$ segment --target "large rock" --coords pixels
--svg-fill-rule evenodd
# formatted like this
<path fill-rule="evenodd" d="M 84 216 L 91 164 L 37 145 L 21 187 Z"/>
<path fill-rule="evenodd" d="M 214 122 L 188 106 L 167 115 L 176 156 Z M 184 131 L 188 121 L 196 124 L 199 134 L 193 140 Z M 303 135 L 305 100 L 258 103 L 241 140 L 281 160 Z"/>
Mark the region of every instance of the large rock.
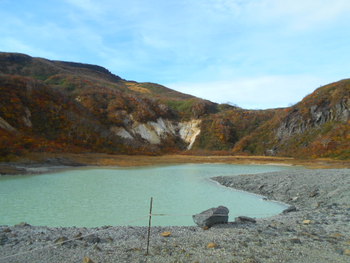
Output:
<path fill-rule="evenodd" d="M 228 222 L 228 215 L 229 211 L 228 207 L 220 206 L 216 208 L 211 208 L 200 213 L 192 216 L 194 221 L 198 226 L 203 227 L 210 227 L 215 224 L 224 224 Z"/>

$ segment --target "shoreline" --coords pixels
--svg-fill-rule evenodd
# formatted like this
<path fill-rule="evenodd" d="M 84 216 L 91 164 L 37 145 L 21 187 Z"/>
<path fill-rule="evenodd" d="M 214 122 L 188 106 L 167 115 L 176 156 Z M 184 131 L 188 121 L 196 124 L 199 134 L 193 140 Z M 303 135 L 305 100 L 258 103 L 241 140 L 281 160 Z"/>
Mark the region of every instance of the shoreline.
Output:
<path fill-rule="evenodd" d="M 241 263 L 308 262 L 348 262 L 350 258 L 350 169 L 304 170 L 292 170 L 251 175 L 230 176 L 213 178 L 218 182 L 225 186 L 261 195 L 274 200 L 296 206 L 296 211 L 267 218 L 256 219 L 257 223 L 235 223 L 233 218 L 229 218 L 229 224 L 217 225 L 207 230 L 195 226 L 183 227 L 172 226 L 166 227 L 152 227 L 151 236 L 150 254 L 145 257 L 145 250 L 147 238 L 147 227 L 110 227 L 88 228 L 66 227 L 62 228 L 42 227 L 36 227 L 24 224 L 16 226 L 0 226 L 0 262 L 82 262 L 84 257 L 88 257 L 95 262 L 233 262 Z M 9 258 L 2 261 L 4 257 L 23 252 L 29 253 Z M 169 237 L 160 236 L 163 231 L 171 232 Z M 208 243 L 214 243 L 213 247 L 208 247 Z"/>
<path fill-rule="evenodd" d="M 291 205 L 285 202 L 279 200 L 269 199 L 264 195 L 263 195 L 260 193 L 256 193 L 242 189 L 232 187 L 224 184 L 224 181 L 220 182 L 221 181 L 215 178 L 228 177 L 234 177 L 232 176 L 220 176 L 218 177 L 213 177 L 208 180 L 212 180 L 210 181 L 217 183 L 219 186 L 235 190 L 236 191 L 250 194 L 251 195 L 255 196 L 261 200 L 261 201 L 265 201 L 274 202 L 279 204 L 285 207 L 285 208 L 289 208 Z M 267 217 L 265 218 L 270 218 L 271 217 Z M 241 176 L 243 175 L 239 175 L 237 176 Z M 278 213 L 277 215 L 274 216 L 278 216 Z M 274 217 L 273 215 L 272 217 Z M 264 218 L 266 217 L 262 217 Z"/>
<path fill-rule="evenodd" d="M 311 169 L 349 168 L 350 168 L 350 160 L 315 159 L 305 160 L 283 157 L 249 156 L 206 156 L 184 155 L 139 156 L 114 155 L 94 153 L 76 154 L 67 153 L 63 154 L 43 153 L 33 153 L 11 162 L 0 162 L 0 175 L 21 175 L 46 173 L 63 169 L 78 167 L 138 167 L 156 165 L 170 165 L 196 163 L 217 163 L 232 164 L 255 165 L 269 165 L 292 166 L 302 166 Z"/>

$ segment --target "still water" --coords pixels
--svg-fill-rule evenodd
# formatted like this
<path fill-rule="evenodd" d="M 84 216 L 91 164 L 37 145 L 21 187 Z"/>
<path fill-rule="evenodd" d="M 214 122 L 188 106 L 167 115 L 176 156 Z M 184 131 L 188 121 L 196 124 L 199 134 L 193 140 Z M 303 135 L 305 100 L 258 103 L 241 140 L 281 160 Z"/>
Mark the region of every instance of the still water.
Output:
<path fill-rule="evenodd" d="M 258 196 L 224 187 L 210 180 L 210 177 L 231 175 L 261 173 L 289 169 L 288 167 L 261 165 L 199 164 L 187 164 L 183 165 L 158 166 L 137 168 L 119 168 L 77 169 L 54 173 L 32 176 L 8 176 L 0 177 L 0 225 L 13 225 L 23 221 L 33 225 L 60 226 L 78 226 L 93 227 L 107 225 L 147 225 L 150 201 L 150 197 L 153 197 L 153 213 L 162 214 L 169 214 L 173 216 L 154 216 L 152 220 L 153 225 L 194 225 L 191 215 L 216 206 L 223 205 L 229 207 L 229 221 L 240 215 L 256 217 L 264 217 L 273 215 L 282 211 L 286 206 L 275 202 L 264 201 Z"/>

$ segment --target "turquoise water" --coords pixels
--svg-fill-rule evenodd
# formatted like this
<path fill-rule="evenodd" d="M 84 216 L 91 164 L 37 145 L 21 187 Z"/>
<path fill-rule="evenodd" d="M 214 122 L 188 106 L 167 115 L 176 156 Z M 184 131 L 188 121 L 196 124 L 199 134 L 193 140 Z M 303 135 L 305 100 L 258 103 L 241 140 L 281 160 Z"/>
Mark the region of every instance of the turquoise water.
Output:
<path fill-rule="evenodd" d="M 0 225 L 13 225 L 23 221 L 33 225 L 62 226 L 78 226 L 93 227 L 107 225 L 147 225 L 150 200 L 153 196 L 153 213 L 170 214 L 174 216 L 154 216 L 152 220 L 153 225 L 194 225 L 191 215 L 215 206 L 224 205 L 230 209 L 229 220 L 234 220 L 234 217 L 241 215 L 257 217 L 271 216 L 282 211 L 286 206 L 275 202 L 264 201 L 258 196 L 224 187 L 210 180 L 210 177 L 219 176 L 258 173 L 291 169 L 287 167 L 260 165 L 199 164 L 198 164 L 187 164 L 183 165 L 159 166 L 136 168 L 121 168 L 77 169 L 54 173 L 32 176 L 8 176 L 0 177 Z"/>

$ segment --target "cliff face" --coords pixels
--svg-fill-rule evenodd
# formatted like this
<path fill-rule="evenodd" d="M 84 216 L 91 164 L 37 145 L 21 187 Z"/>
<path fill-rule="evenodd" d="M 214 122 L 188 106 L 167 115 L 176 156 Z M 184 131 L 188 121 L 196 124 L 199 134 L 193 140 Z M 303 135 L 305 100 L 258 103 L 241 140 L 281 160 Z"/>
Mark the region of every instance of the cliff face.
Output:
<path fill-rule="evenodd" d="M 281 152 L 294 155 L 299 154 L 306 156 L 315 156 L 333 157 L 340 156 L 343 158 L 350 158 L 350 151 L 350 82 L 348 79 L 319 88 L 290 110 L 290 112 L 281 122 L 276 132 L 276 136 L 284 145 L 281 146 Z M 300 145 L 297 148 L 291 144 Z"/>
<path fill-rule="evenodd" d="M 76 152 L 101 152 L 131 154 L 159 154 L 186 151 L 223 151 L 227 153 L 240 154 L 278 155 L 302 157 L 326 157 L 349 158 L 350 140 L 349 132 L 350 106 L 350 80 L 344 80 L 320 88 L 292 107 L 281 109 L 251 111 L 224 104 L 220 105 L 188 95 L 177 92 L 157 84 L 126 81 L 100 66 L 69 62 L 53 61 L 12 53 L 0 53 L 0 159 L 33 151 Z"/>
<path fill-rule="evenodd" d="M 290 114 L 287 115 L 278 128 L 276 136 L 280 139 L 283 140 L 287 139 L 292 136 L 298 134 L 302 134 L 307 131 L 314 128 L 320 127 L 326 123 L 331 122 L 347 122 L 350 118 L 350 99 L 345 97 L 332 104 L 328 101 L 324 101 L 322 105 L 308 105 L 308 113 L 306 116 L 301 113 L 301 110 L 296 107 L 292 109 Z"/>
<path fill-rule="evenodd" d="M 350 80 L 344 80 L 327 85 L 316 90 L 311 94 L 307 96 L 300 102 L 292 107 L 284 109 L 273 118 L 262 125 L 251 134 L 243 139 L 239 144 L 235 146 L 235 151 L 249 151 L 255 154 L 280 155 L 288 156 L 307 157 L 327 157 L 350 158 L 350 151 Z"/>

